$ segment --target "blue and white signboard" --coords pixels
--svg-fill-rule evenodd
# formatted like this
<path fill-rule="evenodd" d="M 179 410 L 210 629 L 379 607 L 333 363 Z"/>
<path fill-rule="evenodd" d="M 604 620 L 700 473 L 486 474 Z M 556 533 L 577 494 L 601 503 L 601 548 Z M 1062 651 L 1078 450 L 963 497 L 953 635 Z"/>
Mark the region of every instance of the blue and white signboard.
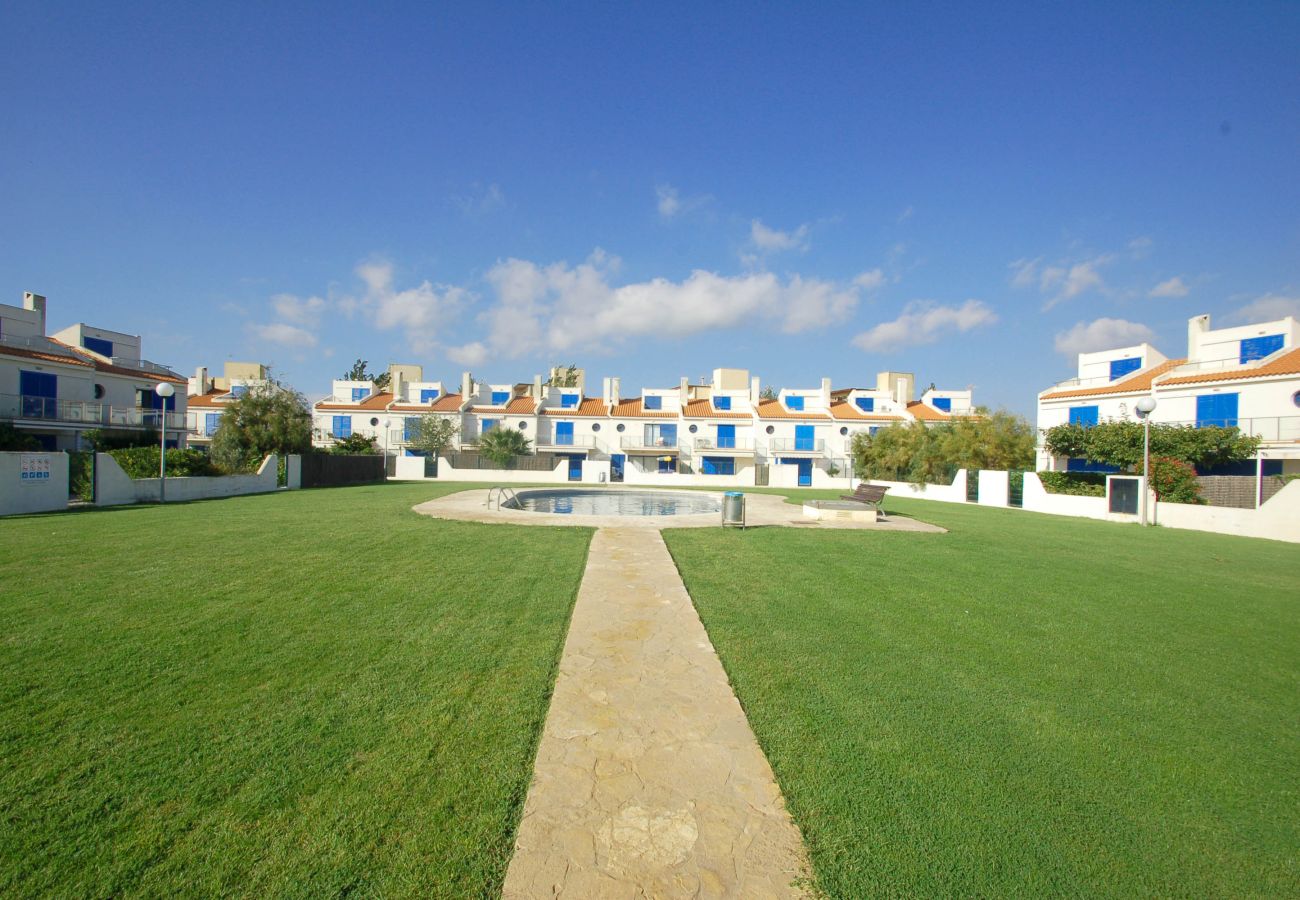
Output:
<path fill-rule="evenodd" d="M 49 482 L 51 461 L 49 455 L 33 455 L 23 454 L 20 461 L 20 483 L 26 485 L 45 484 Z"/>

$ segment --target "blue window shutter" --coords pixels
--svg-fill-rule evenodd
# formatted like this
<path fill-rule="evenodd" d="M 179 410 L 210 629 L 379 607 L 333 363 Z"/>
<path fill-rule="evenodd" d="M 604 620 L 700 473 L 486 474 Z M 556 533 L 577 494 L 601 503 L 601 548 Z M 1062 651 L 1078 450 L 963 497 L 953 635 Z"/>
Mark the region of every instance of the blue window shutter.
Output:
<path fill-rule="evenodd" d="M 651 410 L 653 411 L 662 410 L 662 396 L 647 396 L 643 398 L 643 408 L 646 410 Z"/>
<path fill-rule="evenodd" d="M 1226 427 L 1237 425 L 1238 417 L 1238 401 L 1239 395 L 1234 393 L 1201 395 L 1197 397 L 1197 414 L 1196 423 L 1197 427 L 1214 426 Z"/>
<path fill-rule="evenodd" d="M 814 426 L 808 425 L 797 425 L 795 428 L 795 449 L 800 450 L 813 450 L 815 446 L 814 439 Z"/>
<path fill-rule="evenodd" d="M 404 441 L 408 442 L 419 436 L 419 423 L 420 421 L 418 417 L 404 417 L 403 435 Z"/>
<path fill-rule="evenodd" d="M 579 396 L 575 393 L 563 393 L 561 396 L 561 408 L 576 408 L 578 405 Z"/>
<path fill-rule="evenodd" d="M 1126 359 L 1111 360 L 1109 379 L 1113 381 L 1141 368 L 1141 358 L 1130 358 Z"/>
<path fill-rule="evenodd" d="M 874 398 L 866 397 L 860 397 L 855 399 L 855 402 L 858 408 L 863 412 L 874 412 Z"/>
<path fill-rule="evenodd" d="M 785 403 L 788 410 L 795 411 L 804 411 L 804 398 L 801 396 L 787 396 Z"/>
<path fill-rule="evenodd" d="M 876 435 L 879 430 L 880 430 L 880 426 L 870 426 L 869 429 L 869 435 L 872 436 Z"/>
<path fill-rule="evenodd" d="M 491 404 L 494 406 L 501 406 L 506 404 L 509 399 L 509 392 L 503 391 L 493 391 L 491 394 Z"/>
<path fill-rule="evenodd" d="M 951 412 L 951 398 L 931 398 L 931 404 L 938 410 L 945 412 Z"/>
<path fill-rule="evenodd" d="M 499 420 L 493 419 L 482 419 L 480 423 L 480 434 L 485 434 L 493 428 L 497 426 Z"/>
<path fill-rule="evenodd" d="M 557 445 L 574 445 L 574 423 L 570 422 L 557 422 L 555 431 L 556 441 Z"/>
<path fill-rule="evenodd" d="M 675 445 L 677 441 L 677 426 L 673 424 L 671 425 L 664 425 L 660 426 L 660 435 L 664 442 L 668 446 Z"/>
<path fill-rule="evenodd" d="M 1243 363 L 1264 358 L 1283 348 L 1285 341 L 1284 334 L 1273 335 L 1244 339 L 1240 343 L 1240 362 Z"/>
<path fill-rule="evenodd" d="M 83 337 L 83 346 L 87 349 L 110 358 L 113 356 L 113 345 L 112 341 L 90 337 Z"/>
<path fill-rule="evenodd" d="M 436 389 L 421 389 L 420 391 L 419 398 L 421 403 L 429 402 L 438 398 L 440 392 Z"/>
<path fill-rule="evenodd" d="M 718 410 L 727 411 L 731 410 L 732 406 L 731 404 L 732 398 L 730 397 L 722 396 L 713 398 L 714 407 Z"/>
<path fill-rule="evenodd" d="M 1099 418 L 1099 406 L 1081 406 L 1079 407 L 1071 407 L 1069 411 L 1069 424 L 1078 424 L 1087 427 L 1097 425 Z"/>
<path fill-rule="evenodd" d="M 351 398 L 353 402 L 364 400 L 369 394 L 369 389 L 365 388 L 353 388 L 351 391 Z"/>
<path fill-rule="evenodd" d="M 207 413 L 205 417 L 205 434 L 209 436 L 214 435 L 218 428 L 220 423 L 220 413 Z"/>
<path fill-rule="evenodd" d="M 333 417 L 333 423 L 332 432 L 334 437 L 339 438 L 346 438 L 351 436 L 352 430 L 352 420 L 351 416 L 337 415 Z"/>
<path fill-rule="evenodd" d="M 717 446 L 720 448 L 735 448 L 736 444 L 735 429 L 735 425 L 723 425 L 721 424 L 716 426 L 717 430 L 716 439 Z"/>

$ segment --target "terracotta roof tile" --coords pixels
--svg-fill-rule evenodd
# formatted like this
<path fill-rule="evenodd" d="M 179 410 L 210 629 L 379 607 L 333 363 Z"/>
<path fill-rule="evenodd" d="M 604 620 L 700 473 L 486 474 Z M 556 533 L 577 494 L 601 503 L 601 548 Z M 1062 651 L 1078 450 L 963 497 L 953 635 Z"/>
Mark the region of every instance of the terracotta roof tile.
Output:
<path fill-rule="evenodd" d="M 1300 348 L 1295 348 L 1267 364 L 1235 369 L 1171 377 L 1157 382 L 1157 389 L 1172 385 L 1219 382 L 1252 378 L 1300 374 Z"/>
<path fill-rule="evenodd" d="M 759 418 L 769 419 L 811 420 L 828 421 L 831 417 L 824 413 L 811 411 L 805 412 L 794 412 L 787 410 L 779 400 L 764 400 L 759 403 L 757 413 Z"/>
<path fill-rule="evenodd" d="M 89 363 L 96 371 L 136 378 L 146 379 L 154 381 L 163 381 L 175 384 L 188 384 L 187 379 L 169 370 L 166 374 L 142 371 L 105 362 L 97 356 L 84 351 L 80 348 L 50 337 L 50 341 L 66 348 Z"/>
<path fill-rule="evenodd" d="M 685 418 L 728 419 L 752 419 L 752 413 L 741 411 L 719 411 L 713 405 L 711 399 L 706 398 L 688 402 L 682 414 Z"/>
<path fill-rule="evenodd" d="M 677 413 L 672 411 L 654 410 L 644 410 L 642 398 L 637 398 L 630 400 L 625 400 L 613 406 L 610 412 L 610 416 L 617 417 L 644 418 L 666 418 L 673 419 L 677 418 Z"/>
<path fill-rule="evenodd" d="M 4 345 L 0 345 L 0 355 L 11 356 L 86 367 L 93 367 L 91 362 L 78 356 L 72 355 L 63 355 L 56 353 Z"/>
<path fill-rule="evenodd" d="M 323 400 L 316 403 L 316 408 L 324 410 L 343 410 L 362 411 L 385 410 L 392 401 L 394 395 L 389 392 L 378 392 L 359 402 L 337 402 L 329 400 Z"/>
<path fill-rule="evenodd" d="M 218 402 L 219 398 L 223 398 L 229 396 L 229 392 L 221 389 L 214 389 L 203 394 L 195 395 L 190 395 L 187 400 L 187 404 L 189 408 L 213 408 L 224 406 L 224 403 Z"/>
<path fill-rule="evenodd" d="M 510 401 L 505 410 L 507 414 L 516 415 L 529 415 L 534 413 L 536 409 L 536 402 L 532 397 L 528 396 L 516 397 Z"/>
<path fill-rule="evenodd" d="M 922 401 L 910 401 L 907 406 L 907 411 L 919 420 L 926 421 L 949 421 L 952 416 L 935 409 Z"/>
<path fill-rule="evenodd" d="M 1133 376 L 1098 387 L 1066 390 L 1043 395 L 1039 399 L 1045 400 L 1127 393 L 1148 392 L 1151 388 L 1154 379 L 1178 366 L 1185 364 L 1185 359 L 1166 360 L 1167 361 Z"/>
<path fill-rule="evenodd" d="M 895 414 L 874 412 L 870 413 L 863 412 L 854 405 L 843 401 L 832 402 L 830 411 L 832 418 L 839 420 L 854 421 L 899 421 L 902 417 Z"/>
<path fill-rule="evenodd" d="M 459 410 L 462 400 L 461 394 L 445 394 L 435 400 L 430 408 L 436 412 L 455 412 Z"/>
<path fill-rule="evenodd" d="M 608 410 L 601 398 L 589 397 L 584 397 L 577 408 L 542 408 L 541 413 L 545 415 L 568 416 L 593 416 L 604 417 L 608 415 Z"/>

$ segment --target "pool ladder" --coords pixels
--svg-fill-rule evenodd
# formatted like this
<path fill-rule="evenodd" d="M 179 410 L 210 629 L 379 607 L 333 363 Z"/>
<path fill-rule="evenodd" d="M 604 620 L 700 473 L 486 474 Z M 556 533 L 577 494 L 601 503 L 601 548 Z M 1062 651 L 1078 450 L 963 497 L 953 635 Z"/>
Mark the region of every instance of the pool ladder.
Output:
<path fill-rule="evenodd" d="M 517 498 L 513 488 L 505 486 L 495 486 L 490 488 L 487 503 L 488 510 L 492 510 L 492 502 L 495 495 L 497 502 L 496 508 L 500 511 L 502 503 L 508 499 L 517 502 Z"/>

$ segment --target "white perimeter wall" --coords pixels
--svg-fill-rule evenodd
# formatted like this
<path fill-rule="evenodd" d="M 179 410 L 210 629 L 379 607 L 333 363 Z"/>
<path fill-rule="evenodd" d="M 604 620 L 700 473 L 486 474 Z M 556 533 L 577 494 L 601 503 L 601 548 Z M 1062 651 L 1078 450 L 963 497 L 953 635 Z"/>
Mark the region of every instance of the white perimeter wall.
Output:
<path fill-rule="evenodd" d="M 68 455 L 62 452 L 0 452 L 0 515 L 22 514 L 62 510 L 68 506 Z M 27 463 L 26 470 L 29 476 L 37 472 L 41 477 L 22 478 L 25 459 Z"/>
<path fill-rule="evenodd" d="M 956 474 L 951 485 L 916 485 L 906 482 L 900 482 L 871 479 L 868 483 L 875 485 L 888 486 L 892 495 L 920 499 L 962 503 L 966 502 L 967 471 L 961 468 Z"/>
<path fill-rule="evenodd" d="M 278 461 L 276 455 L 269 455 L 263 462 L 256 474 L 244 475 L 187 477 L 166 478 L 165 502 L 179 502 L 277 491 Z M 95 506 L 122 505 L 143 502 L 159 502 L 160 478 L 131 479 L 109 453 L 97 453 L 95 463 Z"/>
<path fill-rule="evenodd" d="M 1155 522 L 1162 526 L 1300 543 L 1300 480 L 1291 482 L 1256 510 L 1169 503 L 1155 504 Z"/>

